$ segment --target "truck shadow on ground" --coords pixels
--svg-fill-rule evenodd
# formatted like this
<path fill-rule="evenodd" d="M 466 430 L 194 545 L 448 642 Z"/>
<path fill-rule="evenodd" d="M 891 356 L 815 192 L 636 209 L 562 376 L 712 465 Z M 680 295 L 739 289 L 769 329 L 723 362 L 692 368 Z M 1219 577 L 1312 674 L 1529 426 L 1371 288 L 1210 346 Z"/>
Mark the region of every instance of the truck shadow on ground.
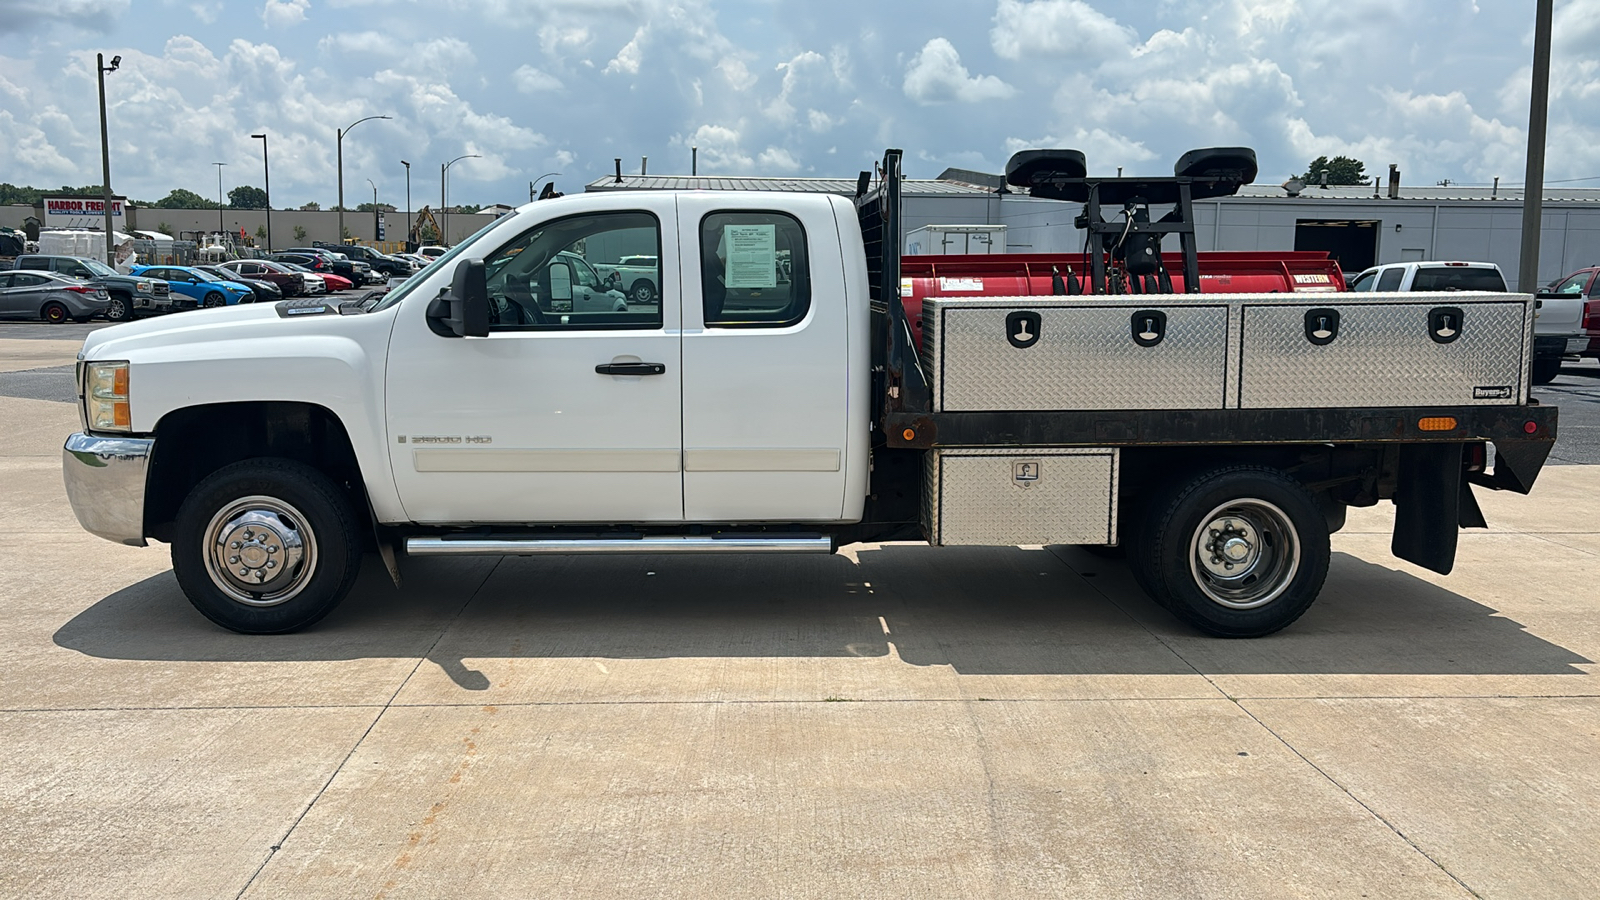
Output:
<path fill-rule="evenodd" d="M 169 571 L 108 595 L 59 628 L 55 644 L 93 657 L 138 660 L 264 662 L 426 657 L 466 690 L 485 690 L 491 684 L 463 660 L 534 658 L 884 657 L 893 652 L 913 666 L 948 666 L 961 675 L 1230 674 L 1583 675 L 1588 659 L 1532 634 L 1488 606 L 1405 573 L 1338 553 L 1323 596 L 1306 616 L 1281 634 L 1250 641 L 1215 640 L 1188 629 L 1138 592 L 1123 562 L 1096 558 L 1078 549 L 953 548 L 895 545 L 832 557 L 415 559 L 404 561 L 405 584 L 397 591 L 374 557 L 347 602 L 316 627 L 295 635 L 251 637 L 227 633 L 201 618 L 186 602 Z"/>

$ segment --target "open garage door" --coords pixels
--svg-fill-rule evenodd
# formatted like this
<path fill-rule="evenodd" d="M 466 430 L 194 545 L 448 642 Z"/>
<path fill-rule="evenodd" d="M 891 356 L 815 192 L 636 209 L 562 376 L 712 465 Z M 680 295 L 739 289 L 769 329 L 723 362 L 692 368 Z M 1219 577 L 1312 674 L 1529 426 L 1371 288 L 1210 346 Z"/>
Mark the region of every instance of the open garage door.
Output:
<path fill-rule="evenodd" d="M 1314 220 L 1300 219 L 1296 221 L 1294 250 L 1299 251 L 1326 251 L 1346 273 L 1357 273 L 1376 264 L 1378 234 L 1380 222 L 1376 220 Z"/>

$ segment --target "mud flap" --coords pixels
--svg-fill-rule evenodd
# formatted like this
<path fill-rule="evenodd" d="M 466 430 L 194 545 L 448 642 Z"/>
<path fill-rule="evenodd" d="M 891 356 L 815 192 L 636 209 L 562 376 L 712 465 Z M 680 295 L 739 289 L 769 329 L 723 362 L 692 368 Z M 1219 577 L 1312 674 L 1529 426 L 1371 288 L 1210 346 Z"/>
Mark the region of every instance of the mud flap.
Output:
<path fill-rule="evenodd" d="M 1391 550 L 1395 556 L 1440 574 L 1449 574 L 1453 568 L 1458 542 L 1458 531 L 1464 516 L 1482 522 L 1482 516 L 1474 499 L 1468 495 L 1469 509 L 1463 509 L 1462 496 L 1464 490 L 1462 461 L 1463 444 L 1411 444 L 1401 447 L 1394 501 L 1396 514 Z"/>

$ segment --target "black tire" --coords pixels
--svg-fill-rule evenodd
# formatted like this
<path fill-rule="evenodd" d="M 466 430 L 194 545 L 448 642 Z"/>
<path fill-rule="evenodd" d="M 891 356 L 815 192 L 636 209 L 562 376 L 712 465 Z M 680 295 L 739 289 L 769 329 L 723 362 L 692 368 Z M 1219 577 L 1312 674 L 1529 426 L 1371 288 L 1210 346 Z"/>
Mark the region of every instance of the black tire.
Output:
<path fill-rule="evenodd" d="M 628 296 L 631 302 L 639 304 L 647 304 L 653 302 L 656 296 L 655 285 L 646 279 L 639 279 L 631 286 Z"/>
<path fill-rule="evenodd" d="M 221 307 L 226 305 L 226 299 L 222 293 L 213 291 L 206 294 L 203 301 L 203 306 L 207 308 L 212 308 Z"/>
<path fill-rule="evenodd" d="M 346 596 L 359 574 L 363 545 L 361 524 L 348 495 L 318 471 L 301 463 L 279 459 L 255 459 L 232 464 L 207 477 L 189 493 L 178 512 L 171 552 L 174 574 L 187 597 L 199 612 L 223 628 L 246 634 L 277 634 L 303 629 L 324 617 Z M 233 578 L 233 565 L 255 566 L 255 580 Z M 230 555 L 242 542 L 253 556 Z M 281 571 L 269 565 L 284 560 Z"/>
<path fill-rule="evenodd" d="M 105 319 L 110 322 L 121 322 L 130 320 L 133 315 L 133 306 L 129 299 L 123 295 L 114 293 L 109 295 L 109 302 L 105 312 Z"/>
<path fill-rule="evenodd" d="M 1562 363 L 1561 359 L 1537 359 L 1532 362 L 1531 375 L 1533 383 L 1539 385 L 1549 384 L 1560 374 Z"/>
<path fill-rule="evenodd" d="M 63 324 L 70 320 L 70 313 L 62 303 L 52 301 L 44 305 L 41 310 L 41 318 L 46 322 L 52 324 Z"/>
<path fill-rule="evenodd" d="M 1273 633 L 1296 621 L 1316 599 L 1326 577 L 1331 555 L 1326 517 L 1305 487 L 1275 468 L 1241 465 L 1212 470 L 1179 483 L 1175 490 L 1152 503 L 1140 523 L 1138 540 L 1129 548 L 1131 564 L 1141 585 L 1156 601 L 1195 628 L 1218 637 L 1258 637 Z"/>

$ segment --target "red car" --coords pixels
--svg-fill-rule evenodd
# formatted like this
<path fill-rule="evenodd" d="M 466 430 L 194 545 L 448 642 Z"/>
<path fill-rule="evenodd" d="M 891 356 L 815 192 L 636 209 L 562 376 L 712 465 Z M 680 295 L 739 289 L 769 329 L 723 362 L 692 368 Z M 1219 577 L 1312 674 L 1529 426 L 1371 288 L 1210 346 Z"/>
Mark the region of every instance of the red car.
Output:
<path fill-rule="evenodd" d="M 1600 358 L 1600 266 L 1591 266 L 1579 270 L 1555 282 L 1547 290 L 1562 294 L 1581 294 L 1585 299 L 1583 321 L 1589 340 L 1587 348 L 1579 356 Z"/>
<path fill-rule="evenodd" d="M 218 264 L 218 268 L 226 270 L 237 276 L 271 283 L 277 286 L 285 297 L 297 296 L 305 292 L 303 280 L 300 273 L 295 272 L 280 264 L 265 260 L 250 259 L 229 261 Z"/>
<path fill-rule="evenodd" d="M 318 273 L 323 277 L 329 292 L 343 291 L 353 289 L 355 285 L 352 281 L 342 276 L 336 275 L 329 272 L 322 272 Z"/>

